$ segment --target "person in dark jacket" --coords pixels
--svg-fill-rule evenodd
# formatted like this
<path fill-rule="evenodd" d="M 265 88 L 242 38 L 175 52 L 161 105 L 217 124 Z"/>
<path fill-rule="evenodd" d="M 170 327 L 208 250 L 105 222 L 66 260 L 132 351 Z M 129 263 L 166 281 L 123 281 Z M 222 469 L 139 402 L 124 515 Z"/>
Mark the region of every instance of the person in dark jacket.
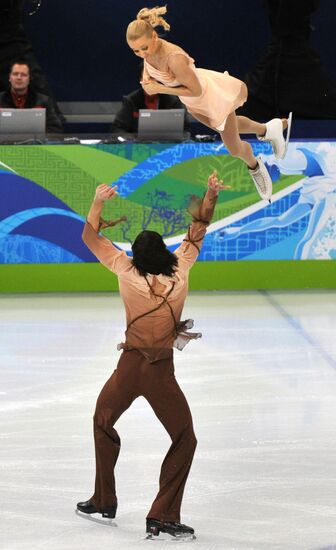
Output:
<path fill-rule="evenodd" d="M 139 109 L 182 109 L 184 107 L 180 101 L 176 96 L 160 94 L 150 95 L 152 96 L 147 95 L 141 87 L 127 95 L 123 96 L 122 105 L 117 113 L 111 129 L 113 133 L 119 132 L 136 133 L 138 132 Z M 186 112 L 184 129 L 188 130 L 189 126 Z"/>
<path fill-rule="evenodd" d="M 29 63 L 25 60 L 19 59 L 12 62 L 10 67 L 9 78 L 10 85 L 8 89 L 0 94 L 0 108 L 16 108 L 20 109 L 37 108 L 46 108 L 46 129 L 48 133 L 59 133 L 63 132 L 63 128 L 62 123 L 54 108 L 51 98 L 44 94 L 37 92 L 31 84 L 31 72 Z"/>
<path fill-rule="evenodd" d="M 13 59 L 24 59 L 30 64 L 30 74 L 34 81 L 34 89 L 43 94 L 48 95 L 58 116 L 65 123 L 65 119 L 59 109 L 42 68 L 39 63 L 34 52 L 33 47 L 25 31 L 25 25 L 29 16 L 33 16 L 38 10 L 41 5 L 41 0 L 0 0 L 0 91 L 6 90 L 8 80 L 8 68 Z M 36 25 L 40 24 L 37 16 Z"/>
<path fill-rule="evenodd" d="M 320 0 L 261 0 L 267 13 L 271 31 L 270 41 L 262 57 L 246 77 L 245 81 L 249 90 L 249 97 L 245 105 L 239 110 L 239 114 L 247 117 L 267 119 L 271 114 L 282 117 L 292 110 L 296 119 L 336 119 L 336 84 L 325 70 L 318 54 L 311 45 L 312 24 L 311 17 L 320 5 Z"/>

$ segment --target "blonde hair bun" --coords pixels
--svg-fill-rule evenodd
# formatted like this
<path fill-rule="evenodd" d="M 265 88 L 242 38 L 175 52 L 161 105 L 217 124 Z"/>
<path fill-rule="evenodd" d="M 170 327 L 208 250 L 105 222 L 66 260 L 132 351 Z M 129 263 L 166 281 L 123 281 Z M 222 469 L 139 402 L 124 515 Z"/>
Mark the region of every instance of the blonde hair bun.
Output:
<path fill-rule="evenodd" d="M 167 7 L 165 6 L 161 7 L 157 6 L 151 9 L 145 7 L 138 12 L 136 20 L 140 21 L 138 20 L 144 21 L 149 24 L 153 28 L 157 28 L 155 27 L 162 26 L 167 32 L 170 28 L 170 26 L 165 20 L 162 16 L 167 13 Z"/>

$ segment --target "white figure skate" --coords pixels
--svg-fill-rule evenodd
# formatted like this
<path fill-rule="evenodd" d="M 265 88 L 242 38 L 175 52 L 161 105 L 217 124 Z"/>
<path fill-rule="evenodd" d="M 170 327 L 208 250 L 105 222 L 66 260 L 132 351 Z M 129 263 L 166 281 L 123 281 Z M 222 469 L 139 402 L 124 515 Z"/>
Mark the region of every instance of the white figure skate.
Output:
<path fill-rule="evenodd" d="M 283 159 L 286 154 L 290 137 L 291 128 L 292 120 L 292 113 L 290 113 L 287 120 L 287 125 L 284 129 L 282 119 L 277 118 L 273 119 L 266 123 L 266 132 L 264 136 L 257 136 L 260 141 L 265 141 L 271 143 L 275 157 L 278 159 Z M 286 138 L 285 140 L 284 133 L 285 130 L 287 130 Z"/>
<path fill-rule="evenodd" d="M 257 158 L 258 164 L 255 169 L 249 169 L 249 172 L 252 178 L 256 188 L 259 194 L 262 199 L 270 201 L 272 194 L 272 181 L 269 173 L 266 167 L 261 158 Z"/>

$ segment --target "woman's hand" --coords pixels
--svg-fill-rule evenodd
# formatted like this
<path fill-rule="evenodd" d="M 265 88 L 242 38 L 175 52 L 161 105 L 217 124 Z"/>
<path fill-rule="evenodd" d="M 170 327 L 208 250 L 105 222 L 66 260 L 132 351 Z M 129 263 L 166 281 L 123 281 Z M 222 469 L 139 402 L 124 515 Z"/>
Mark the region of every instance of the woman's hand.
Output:
<path fill-rule="evenodd" d="M 212 174 L 209 176 L 208 181 L 208 189 L 210 189 L 214 191 L 218 194 L 221 190 L 228 190 L 232 187 L 228 185 L 224 185 L 223 180 L 219 180 L 217 175 L 217 171 L 215 169 Z"/>
<path fill-rule="evenodd" d="M 161 88 L 161 84 L 156 81 L 155 79 L 150 78 L 145 80 L 141 81 L 141 84 L 144 91 L 149 95 L 155 95 L 159 93 Z"/>
<path fill-rule="evenodd" d="M 117 185 L 110 187 L 109 185 L 105 184 L 100 184 L 96 189 L 95 197 L 94 199 L 95 201 L 104 202 L 104 201 L 112 199 L 115 195 L 118 195 L 117 190 Z"/>

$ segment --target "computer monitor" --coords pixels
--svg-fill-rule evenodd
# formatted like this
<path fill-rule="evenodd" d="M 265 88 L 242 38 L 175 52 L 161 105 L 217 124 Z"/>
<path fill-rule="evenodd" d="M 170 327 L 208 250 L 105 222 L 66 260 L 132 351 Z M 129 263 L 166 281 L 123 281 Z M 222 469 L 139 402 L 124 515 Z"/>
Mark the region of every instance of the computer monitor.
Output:
<path fill-rule="evenodd" d="M 46 108 L 22 109 L 14 109 L 0 108 L 0 135 L 33 135 L 31 136 L 39 135 L 41 136 L 45 134 L 46 128 Z"/>
<path fill-rule="evenodd" d="M 160 109 L 156 110 L 152 109 L 139 109 L 138 134 L 138 139 L 141 140 L 180 140 L 189 138 L 189 134 L 184 132 L 185 109 Z"/>

